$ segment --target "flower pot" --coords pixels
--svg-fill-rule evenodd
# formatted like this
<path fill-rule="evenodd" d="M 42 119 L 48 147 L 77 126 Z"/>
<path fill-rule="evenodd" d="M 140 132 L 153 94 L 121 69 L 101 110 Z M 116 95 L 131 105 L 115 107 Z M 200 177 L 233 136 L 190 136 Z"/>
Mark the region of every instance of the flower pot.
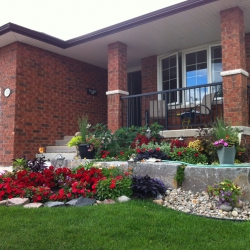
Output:
<path fill-rule="evenodd" d="M 217 149 L 217 153 L 219 160 L 220 164 L 234 164 L 235 157 L 236 151 L 235 146 L 231 146 L 233 147 L 223 147 L 219 149 Z"/>
<path fill-rule="evenodd" d="M 92 145 L 88 144 L 81 144 L 77 147 L 79 148 L 79 152 L 81 159 L 85 159 L 83 158 L 89 159 L 93 159 L 95 154 L 95 150 L 94 150 Z"/>

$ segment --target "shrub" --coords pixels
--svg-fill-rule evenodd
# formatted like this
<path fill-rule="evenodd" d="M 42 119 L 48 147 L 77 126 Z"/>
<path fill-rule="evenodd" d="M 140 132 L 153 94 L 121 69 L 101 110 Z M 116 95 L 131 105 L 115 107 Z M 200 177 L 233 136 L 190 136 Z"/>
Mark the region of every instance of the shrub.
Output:
<path fill-rule="evenodd" d="M 181 187 L 183 180 L 184 182 L 185 177 L 185 173 L 184 170 L 185 172 L 185 167 L 187 166 L 183 165 L 179 167 L 178 168 L 176 174 L 174 177 L 174 180 L 176 180 L 179 187 L 180 185 Z"/>
<path fill-rule="evenodd" d="M 157 198 L 157 197 L 159 194 L 164 195 L 166 191 L 166 188 L 164 184 L 161 180 L 157 179 L 153 179 L 147 175 L 143 177 L 141 176 L 133 176 L 132 179 L 132 183 L 131 188 L 133 193 L 133 197 L 143 199 L 153 198 Z"/>
<path fill-rule="evenodd" d="M 157 158 L 155 159 L 167 160 L 168 158 L 168 156 L 159 149 L 161 148 L 157 148 L 152 150 L 150 149 L 146 151 L 142 151 L 139 149 L 137 149 L 137 153 L 138 153 L 136 157 L 135 156 L 134 161 L 140 161 L 144 159 Z"/>
<path fill-rule="evenodd" d="M 103 177 L 98 183 L 96 187 L 97 191 L 94 197 L 100 200 L 109 199 L 115 199 L 123 195 L 130 197 L 132 194 L 131 185 L 132 181 L 130 177 L 119 175 L 115 177 Z"/>
<path fill-rule="evenodd" d="M 203 164 L 207 164 L 207 157 L 203 154 L 195 149 L 186 147 L 188 148 L 174 148 L 172 152 L 170 154 L 171 160 L 179 161 L 192 164 L 196 164 L 200 163 Z"/>
<path fill-rule="evenodd" d="M 173 139 L 172 141 L 171 139 L 171 143 L 170 146 L 171 150 L 175 148 L 178 148 L 187 147 L 187 143 L 183 140 Z"/>

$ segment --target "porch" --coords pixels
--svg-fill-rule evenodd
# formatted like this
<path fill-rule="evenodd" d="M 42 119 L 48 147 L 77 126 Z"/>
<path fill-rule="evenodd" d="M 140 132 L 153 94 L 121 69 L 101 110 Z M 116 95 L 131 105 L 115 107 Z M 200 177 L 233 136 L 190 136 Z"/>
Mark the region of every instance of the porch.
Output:
<path fill-rule="evenodd" d="M 123 96 L 121 97 L 122 107 L 122 125 L 125 126 L 132 126 L 130 125 L 139 126 L 150 125 L 156 122 L 162 125 L 165 131 L 166 130 L 189 129 L 208 126 L 207 125 L 217 117 L 223 117 L 223 99 L 222 82 L 217 83 L 189 87 L 168 90 L 135 95 Z"/>

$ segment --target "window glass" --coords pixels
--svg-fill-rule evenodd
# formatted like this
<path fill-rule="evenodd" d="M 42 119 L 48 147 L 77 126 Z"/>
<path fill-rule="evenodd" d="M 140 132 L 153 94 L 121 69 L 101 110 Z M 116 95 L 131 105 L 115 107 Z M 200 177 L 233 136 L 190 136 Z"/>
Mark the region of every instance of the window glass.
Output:
<path fill-rule="evenodd" d="M 218 82 L 222 82 L 222 78 L 220 74 L 222 70 L 222 57 L 221 46 L 216 46 L 211 48 L 211 77 L 212 83 Z"/>

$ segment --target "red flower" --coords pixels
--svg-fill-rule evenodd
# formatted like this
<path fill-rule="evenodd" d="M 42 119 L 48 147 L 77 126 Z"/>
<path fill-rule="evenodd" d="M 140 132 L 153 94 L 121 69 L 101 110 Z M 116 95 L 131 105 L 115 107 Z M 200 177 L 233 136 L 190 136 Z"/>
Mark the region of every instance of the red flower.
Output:
<path fill-rule="evenodd" d="M 120 155 L 124 155 L 124 152 L 120 152 Z"/>
<path fill-rule="evenodd" d="M 197 157 L 200 155 L 197 153 L 195 153 L 194 156 Z"/>
<path fill-rule="evenodd" d="M 142 151 L 140 149 L 136 149 L 136 152 L 139 153 Z"/>
<path fill-rule="evenodd" d="M 182 152 L 179 151 L 178 154 L 180 157 L 182 154 Z"/>
<path fill-rule="evenodd" d="M 160 151 L 161 149 L 160 148 L 156 148 L 156 151 Z"/>
<path fill-rule="evenodd" d="M 115 180 L 111 180 L 110 188 L 113 189 L 116 187 L 116 181 Z"/>

